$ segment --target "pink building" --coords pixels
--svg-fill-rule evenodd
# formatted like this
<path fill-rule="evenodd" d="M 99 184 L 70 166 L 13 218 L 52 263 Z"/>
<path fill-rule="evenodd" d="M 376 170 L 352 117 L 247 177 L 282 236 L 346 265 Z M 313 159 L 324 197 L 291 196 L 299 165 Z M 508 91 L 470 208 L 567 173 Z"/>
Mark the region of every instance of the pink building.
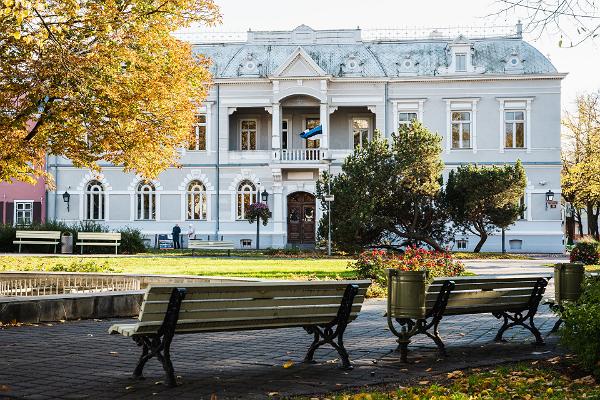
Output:
<path fill-rule="evenodd" d="M 13 180 L 13 183 L 4 182 L 0 182 L 0 223 L 18 225 L 28 225 L 34 222 L 37 223 L 45 222 L 46 216 L 46 194 L 45 181 L 41 178 L 35 185 Z"/>

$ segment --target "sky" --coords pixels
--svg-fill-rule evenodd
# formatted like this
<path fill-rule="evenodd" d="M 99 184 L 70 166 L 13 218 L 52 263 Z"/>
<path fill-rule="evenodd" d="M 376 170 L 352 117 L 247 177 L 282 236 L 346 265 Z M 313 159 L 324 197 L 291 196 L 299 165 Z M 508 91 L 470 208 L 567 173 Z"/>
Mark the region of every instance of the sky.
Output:
<path fill-rule="evenodd" d="M 367 29 L 397 29 L 412 28 L 419 29 L 435 27 L 476 27 L 496 25 L 515 25 L 519 18 L 525 16 L 510 12 L 499 15 L 492 15 L 502 7 L 498 2 L 487 0 L 422 0 L 409 2 L 405 0 L 304 0 L 296 1 L 274 0 L 255 0 L 251 1 L 229 0 L 214 0 L 220 7 L 223 18 L 222 24 L 213 30 L 225 32 L 244 32 L 248 30 L 290 30 L 303 23 L 315 29 L 356 28 Z M 563 109 L 572 110 L 576 94 L 600 90 L 600 36 L 595 42 L 589 41 L 574 48 L 559 48 L 560 35 L 555 32 L 547 32 L 541 36 L 525 32 L 524 38 L 544 54 L 548 56 L 559 72 L 565 72 L 569 74 L 563 81 L 562 92 L 562 101 Z M 206 28 L 194 27 L 190 31 L 207 30 Z"/>

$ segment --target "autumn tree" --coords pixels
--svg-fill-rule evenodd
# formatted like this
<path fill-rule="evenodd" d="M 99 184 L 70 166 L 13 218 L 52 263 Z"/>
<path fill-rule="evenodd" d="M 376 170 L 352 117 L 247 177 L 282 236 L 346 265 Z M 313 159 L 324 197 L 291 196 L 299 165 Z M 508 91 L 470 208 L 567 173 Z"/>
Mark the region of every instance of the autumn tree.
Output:
<path fill-rule="evenodd" d="M 563 197 L 572 205 L 579 227 L 580 235 L 584 234 L 582 219 L 582 210 L 585 210 L 587 222 L 587 233 L 600 240 L 598 221 L 598 217 L 600 213 L 600 92 L 583 95 L 577 97 L 577 113 L 566 113 L 562 123 L 566 129 L 563 133 L 563 149 L 562 153 L 563 167 L 561 178 Z"/>
<path fill-rule="evenodd" d="M 498 0 L 498 10 L 494 15 L 503 15 L 514 13 L 524 20 L 525 30 L 535 35 L 539 36 L 545 32 L 558 35 L 558 46 L 563 47 L 574 47 L 586 41 L 596 41 L 600 33 L 600 3 L 595 0 Z"/>
<path fill-rule="evenodd" d="M 524 207 L 520 204 L 520 200 L 524 194 L 526 183 L 525 171 L 520 161 L 514 165 L 492 166 L 479 166 L 472 164 L 461 166 L 450 172 L 444 193 L 445 203 L 453 223 L 460 230 L 471 233 L 479 237 L 479 240 L 473 252 L 479 252 L 490 235 L 499 228 L 506 228 L 513 224 L 524 211 Z"/>
<path fill-rule="evenodd" d="M 43 174 L 43 157 L 49 153 L 70 158 L 76 166 L 97 169 L 99 161 L 106 161 L 151 178 L 177 160 L 177 148 L 184 144 L 193 121 L 195 109 L 206 95 L 211 77 L 207 69 L 208 61 L 193 54 L 189 45 L 176 39 L 170 32 L 193 23 L 215 24 L 220 18 L 218 9 L 212 0 L 4 0 L 0 5 L 0 145 L 0 182 L 14 178 L 31 181 L 31 176 Z"/>
<path fill-rule="evenodd" d="M 437 250 L 443 250 L 443 244 L 446 239 L 446 218 L 443 210 L 438 203 L 441 191 L 440 178 L 444 166 L 441 157 L 441 137 L 423 127 L 418 121 L 409 126 L 401 128 L 397 134 L 393 134 L 390 141 L 377 135 L 361 148 L 357 147 L 353 153 L 344 160 L 341 174 L 331 177 L 325 173 L 318 182 L 317 193 L 322 201 L 327 191 L 327 182 L 331 179 L 331 192 L 336 197 L 331 207 L 332 238 L 336 246 L 345 250 L 354 251 L 370 246 L 400 246 L 410 244 L 425 244 Z M 319 236 L 327 237 L 328 205 L 324 202 L 324 216 L 319 225 Z"/>

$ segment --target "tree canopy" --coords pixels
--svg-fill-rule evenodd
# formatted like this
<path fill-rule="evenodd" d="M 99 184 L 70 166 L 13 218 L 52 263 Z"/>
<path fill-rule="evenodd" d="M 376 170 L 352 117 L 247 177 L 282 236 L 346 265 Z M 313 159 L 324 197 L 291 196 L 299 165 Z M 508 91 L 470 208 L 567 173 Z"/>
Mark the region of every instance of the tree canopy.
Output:
<path fill-rule="evenodd" d="M 441 156 L 441 137 L 429 131 L 417 121 L 410 125 L 402 128 L 388 140 L 376 134 L 372 141 L 355 150 L 343 163 L 341 173 L 333 177 L 324 174 L 318 183 L 317 192 L 322 200 L 327 192 L 327 184 L 331 183 L 331 192 L 336 197 L 331 209 L 332 225 L 332 239 L 337 246 L 346 250 L 356 250 L 368 246 L 415 244 L 426 244 L 440 251 L 445 240 L 446 221 L 444 210 L 437 206 L 440 199 L 441 188 L 440 179 L 444 167 Z M 326 237 L 328 210 L 325 204 L 325 215 L 320 224 L 319 233 L 321 237 Z"/>
<path fill-rule="evenodd" d="M 566 113 L 562 123 L 566 129 L 564 133 L 562 154 L 563 162 L 563 168 L 561 178 L 563 197 L 572 204 L 580 227 L 580 234 L 584 234 L 580 209 L 586 209 L 588 226 L 587 233 L 599 240 L 598 217 L 600 210 L 600 92 L 577 96 L 577 110 L 576 114 Z"/>
<path fill-rule="evenodd" d="M 524 194 L 526 183 L 525 171 L 520 161 L 514 165 L 492 166 L 479 166 L 472 164 L 461 166 L 454 170 L 450 171 L 445 191 L 445 202 L 451 219 L 457 228 L 465 232 L 469 232 L 481 237 L 473 252 L 479 252 L 490 234 L 498 228 L 506 228 L 515 222 L 524 210 L 520 200 Z"/>
<path fill-rule="evenodd" d="M 68 157 L 76 166 L 97 169 L 101 161 L 123 166 L 126 171 L 133 171 L 151 179 L 178 159 L 177 148 L 186 142 L 194 117 L 194 111 L 206 95 L 211 78 L 207 68 L 208 61 L 192 54 L 190 45 L 174 38 L 170 32 L 194 22 L 213 24 L 220 20 L 218 8 L 211 0 L 5 0 L 0 5 L 0 143 L 0 182 L 14 178 L 31 181 L 33 175 L 42 175 L 44 158 L 47 153 Z"/>

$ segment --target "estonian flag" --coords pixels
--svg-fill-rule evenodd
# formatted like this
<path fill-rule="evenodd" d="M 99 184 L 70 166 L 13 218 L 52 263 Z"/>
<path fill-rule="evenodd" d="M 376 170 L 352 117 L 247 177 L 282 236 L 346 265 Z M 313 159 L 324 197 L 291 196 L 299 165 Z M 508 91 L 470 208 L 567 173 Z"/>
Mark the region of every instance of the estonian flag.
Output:
<path fill-rule="evenodd" d="M 319 125 L 311 129 L 307 129 L 299 134 L 304 139 L 309 139 L 317 135 L 322 134 L 322 125 Z"/>

